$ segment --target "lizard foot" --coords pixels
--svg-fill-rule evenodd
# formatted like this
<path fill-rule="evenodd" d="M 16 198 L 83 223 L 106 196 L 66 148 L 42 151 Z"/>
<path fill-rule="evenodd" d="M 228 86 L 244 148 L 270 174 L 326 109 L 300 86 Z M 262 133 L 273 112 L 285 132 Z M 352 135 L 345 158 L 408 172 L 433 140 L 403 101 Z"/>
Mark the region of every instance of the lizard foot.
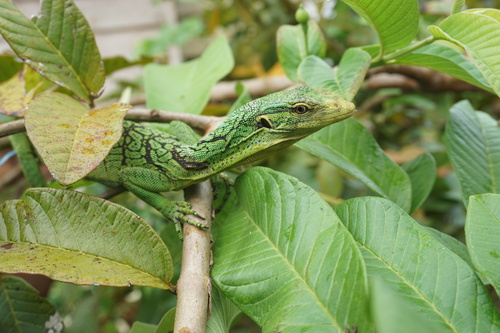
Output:
<path fill-rule="evenodd" d="M 188 203 L 183 201 L 176 201 L 175 204 L 175 208 L 169 215 L 173 221 L 175 225 L 176 231 L 180 239 L 182 239 L 182 224 L 187 223 L 197 227 L 206 230 L 210 228 L 206 225 L 190 218 L 186 215 L 193 215 L 203 220 L 205 219 L 190 207 L 192 206 Z"/>

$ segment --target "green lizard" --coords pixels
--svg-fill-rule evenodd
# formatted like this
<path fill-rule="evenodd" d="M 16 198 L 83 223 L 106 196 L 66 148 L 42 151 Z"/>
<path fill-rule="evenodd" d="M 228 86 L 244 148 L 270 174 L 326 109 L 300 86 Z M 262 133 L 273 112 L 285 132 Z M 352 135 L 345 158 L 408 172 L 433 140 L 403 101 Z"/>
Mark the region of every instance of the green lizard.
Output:
<path fill-rule="evenodd" d="M 124 121 L 124 131 L 120 140 L 111 150 L 109 156 L 88 176 L 92 179 L 103 182 L 120 184 L 157 210 L 165 217 L 175 223 L 176 229 L 180 234 L 182 223 L 188 223 L 202 228 L 206 226 L 189 218 L 189 214 L 198 215 L 187 202 L 167 200 L 160 192 L 175 191 L 207 179 L 229 168 L 252 162 L 290 145 L 324 127 L 351 116 L 355 108 L 353 104 L 329 92 L 305 87 L 299 87 L 292 90 L 275 93 L 255 100 L 237 109 L 214 131 L 199 142 L 189 145 L 177 138 L 143 125 L 128 121 Z"/>

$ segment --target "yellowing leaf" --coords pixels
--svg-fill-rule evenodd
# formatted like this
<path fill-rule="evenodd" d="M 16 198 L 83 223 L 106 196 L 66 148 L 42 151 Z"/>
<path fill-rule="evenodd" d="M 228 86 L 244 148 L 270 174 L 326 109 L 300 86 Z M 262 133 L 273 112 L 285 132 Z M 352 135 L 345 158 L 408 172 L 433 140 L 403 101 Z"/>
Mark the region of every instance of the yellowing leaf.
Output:
<path fill-rule="evenodd" d="M 2 113 L 10 116 L 23 117 L 26 110 L 27 105 L 33 97 L 39 88 L 45 85 L 45 89 L 49 89 L 52 84 L 41 76 L 28 66 L 26 66 L 10 79 L 0 84 L 0 113 Z"/>
<path fill-rule="evenodd" d="M 24 72 L 20 71 L 10 79 L 0 84 L 0 113 L 12 116 L 22 116 L 26 107 L 25 102 L 25 97 L 26 93 L 25 91 Z"/>
<path fill-rule="evenodd" d="M 114 144 L 118 141 L 122 133 L 122 120 L 130 106 L 122 104 L 115 104 L 99 109 L 89 110 L 83 104 L 68 96 L 60 93 L 50 93 L 36 96 L 29 104 L 26 116 L 26 127 L 28 135 L 55 179 L 63 185 L 69 185 L 84 177 L 100 164 Z"/>
<path fill-rule="evenodd" d="M 172 260 L 168 249 L 156 232 L 144 221 L 134 213 L 119 205 L 78 192 L 58 189 L 37 188 L 28 190 L 20 200 L 6 201 L 0 205 L 0 271 L 11 273 L 20 272 L 42 274 L 57 280 L 76 284 L 122 286 L 138 285 L 171 290 L 170 280 L 173 274 Z"/>

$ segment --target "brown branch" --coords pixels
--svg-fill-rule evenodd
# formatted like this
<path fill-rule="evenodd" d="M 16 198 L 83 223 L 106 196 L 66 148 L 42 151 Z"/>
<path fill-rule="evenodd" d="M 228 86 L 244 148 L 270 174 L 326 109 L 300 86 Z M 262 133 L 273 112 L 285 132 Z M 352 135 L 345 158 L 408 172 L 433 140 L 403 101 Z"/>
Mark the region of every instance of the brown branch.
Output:
<path fill-rule="evenodd" d="M 176 309 L 174 332 L 184 332 L 201 333 L 205 332 L 209 313 L 209 307 L 211 288 L 210 274 L 211 258 L 211 230 L 204 230 L 188 224 L 184 224 L 183 231 L 183 244 L 181 273 L 177 285 L 177 293 L 178 297 Z M 203 221 L 192 216 L 191 217 L 211 227 L 212 219 L 212 204 L 213 196 L 211 182 L 208 180 L 201 183 L 193 185 L 185 189 L 185 193 L 186 201 L 190 202 L 192 208 L 206 219 Z"/>
<path fill-rule="evenodd" d="M 373 90 L 388 87 L 393 87 L 402 88 L 406 90 L 419 90 L 427 92 L 459 91 L 483 91 L 482 89 L 471 84 L 451 76 L 428 68 L 416 66 L 392 65 L 375 68 L 369 71 L 368 79 L 365 82 L 368 88 Z M 405 78 L 395 79 L 391 74 L 400 76 Z M 384 72 L 385 76 L 379 76 Z"/>
<path fill-rule="evenodd" d="M 166 111 L 152 110 L 130 110 L 125 117 L 125 119 L 136 121 L 161 122 L 170 122 L 175 120 L 184 122 L 193 128 L 202 132 L 206 132 L 212 129 L 222 122 L 226 118 L 224 117 L 204 116 L 200 115 L 179 113 Z M 24 118 L 0 124 L 0 137 L 2 137 L 25 131 Z"/>
<path fill-rule="evenodd" d="M 248 90 L 250 95 L 255 96 L 263 96 L 269 93 L 283 90 L 292 87 L 294 83 L 284 75 L 278 76 L 267 76 L 258 78 L 243 80 L 241 82 Z M 228 99 L 233 99 L 237 98 L 235 88 L 237 81 L 218 82 L 212 89 L 210 99 L 212 102 L 221 101 Z"/>
<path fill-rule="evenodd" d="M 20 119 L 16 120 L 0 124 L 0 137 L 9 136 L 9 135 L 25 131 L 24 119 Z"/>
<path fill-rule="evenodd" d="M 103 193 L 96 197 L 103 199 L 108 200 L 126 191 L 126 188 L 123 186 L 116 186 L 118 187 L 114 187 Z"/>
<path fill-rule="evenodd" d="M 10 139 L 7 137 L 1 137 L 0 140 L 0 150 L 8 148 L 12 148 L 11 147 Z"/>
<path fill-rule="evenodd" d="M 257 97 L 263 96 L 269 93 L 280 91 L 290 88 L 297 85 L 284 75 L 274 75 L 272 76 L 268 76 L 257 78 L 234 81 L 223 81 L 218 83 L 211 89 L 210 102 L 220 102 L 226 100 L 237 98 L 235 87 L 238 81 L 242 83 L 248 90 L 250 95 Z M 138 96 L 131 100 L 130 104 L 135 105 L 145 105 L 145 96 Z"/>
<path fill-rule="evenodd" d="M 143 110 L 133 109 L 126 114 L 125 119 L 135 121 L 162 122 L 180 121 L 184 122 L 193 128 L 200 131 L 205 132 L 207 131 L 207 128 L 211 128 L 214 123 L 219 123 L 225 118 L 223 117 L 205 116 L 201 115 L 181 113 L 167 111 L 153 110 L 141 109 Z"/>

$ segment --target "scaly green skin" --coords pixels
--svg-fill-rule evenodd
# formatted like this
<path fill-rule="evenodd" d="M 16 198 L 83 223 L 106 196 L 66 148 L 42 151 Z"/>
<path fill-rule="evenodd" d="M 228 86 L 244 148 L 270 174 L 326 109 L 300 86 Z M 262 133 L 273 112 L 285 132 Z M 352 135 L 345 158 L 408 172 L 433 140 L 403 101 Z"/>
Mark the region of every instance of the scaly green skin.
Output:
<path fill-rule="evenodd" d="M 212 133 L 194 145 L 185 144 L 178 138 L 133 122 L 125 121 L 122 137 L 101 165 L 90 174 L 91 178 L 102 182 L 122 184 L 126 188 L 174 222 L 179 233 L 181 223 L 188 223 L 201 227 L 205 226 L 187 217 L 188 213 L 197 215 L 186 202 L 173 202 L 165 198 L 160 192 L 179 190 L 209 178 L 229 168 L 257 160 L 290 145 L 322 128 L 351 116 L 355 106 L 330 92 L 304 87 L 299 87 L 292 90 L 275 93 L 253 101 L 237 109 Z"/>

